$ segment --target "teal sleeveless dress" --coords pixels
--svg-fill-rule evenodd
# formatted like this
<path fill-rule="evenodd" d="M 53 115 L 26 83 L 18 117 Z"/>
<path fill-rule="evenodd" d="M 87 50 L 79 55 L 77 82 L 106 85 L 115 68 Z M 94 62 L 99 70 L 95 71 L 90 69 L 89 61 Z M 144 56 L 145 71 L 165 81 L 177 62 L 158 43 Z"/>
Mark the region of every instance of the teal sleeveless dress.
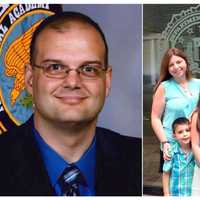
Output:
<path fill-rule="evenodd" d="M 174 120 L 180 117 L 184 117 L 189 118 L 192 113 L 196 107 L 199 98 L 200 90 L 200 80 L 198 79 L 193 79 L 189 80 L 188 85 L 190 91 L 192 95 L 187 94 L 181 86 L 176 82 L 174 78 L 170 79 L 161 83 L 163 86 L 165 91 L 165 95 L 164 97 L 166 102 L 162 120 L 163 127 L 168 141 L 172 142 L 173 143 L 174 142 L 172 128 L 172 124 Z"/>

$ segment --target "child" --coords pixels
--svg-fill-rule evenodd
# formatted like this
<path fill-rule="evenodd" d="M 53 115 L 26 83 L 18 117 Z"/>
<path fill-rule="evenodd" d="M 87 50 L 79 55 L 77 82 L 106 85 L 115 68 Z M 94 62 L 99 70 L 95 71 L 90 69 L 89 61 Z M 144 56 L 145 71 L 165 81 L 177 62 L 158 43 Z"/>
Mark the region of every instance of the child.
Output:
<path fill-rule="evenodd" d="M 170 160 L 166 160 L 164 163 L 163 168 L 163 190 L 164 196 L 191 196 L 191 191 L 193 174 L 195 162 L 194 163 L 194 158 L 193 154 L 191 150 L 190 133 L 190 128 L 189 121 L 188 119 L 183 117 L 184 118 L 179 118 L 174 121 L 172 125 L 173 133 L 173 135 L 176 141 L 172 146 L 170 150 L 171 158 Z"/>

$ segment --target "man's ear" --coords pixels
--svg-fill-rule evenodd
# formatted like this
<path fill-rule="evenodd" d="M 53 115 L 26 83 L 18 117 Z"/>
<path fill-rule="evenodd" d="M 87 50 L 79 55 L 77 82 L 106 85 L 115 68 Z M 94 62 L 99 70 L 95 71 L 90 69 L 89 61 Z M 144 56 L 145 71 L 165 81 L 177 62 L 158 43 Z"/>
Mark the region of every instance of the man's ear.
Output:
<path fill-rule="evenodd" d="M 30 64 L 26 64 L 25 67 L 25 75 L 24 73 L 25 81 L 25 87 L 28 92 L 32 95 L 33 95 L 33 69 L 31 65 Z"/>
<path fill-rule="evenodd" d="M 112 67 L 110 66 L 109 65 L 106 73 L 106 96 L 108 96 L 110 92 L 111 88 L 112 74 Z"/>

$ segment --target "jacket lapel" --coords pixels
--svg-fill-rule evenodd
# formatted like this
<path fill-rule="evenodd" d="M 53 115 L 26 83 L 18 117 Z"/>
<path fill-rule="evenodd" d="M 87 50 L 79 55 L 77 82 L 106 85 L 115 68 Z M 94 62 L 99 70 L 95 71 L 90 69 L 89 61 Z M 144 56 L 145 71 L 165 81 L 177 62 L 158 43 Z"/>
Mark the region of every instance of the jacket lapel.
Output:
<path fill-rule="evenodd" d="M 101 129 L 97 128 L 96 133 L 97 140 L 96 147 L 96 195 L 98 196 L 107 195 L 112 195 L 114 194 L 119 195 L 117 194 L 118 192 L 120 196 L 121 191 L 123 190 L 118 181 L 119 180 L 121 181 L 123 177 L 119 177 L 121 176 L 120 170 L 123 170 L 121 166 L 119 164 L 120 160 L 120 157 L 118 153 L 112 146 L 109 141 L 109 140 L 106 139 L 106 135 L 103 133 L 101 133 Z"/>
<path fill-rule="evenodd" d="M 54 191 L 50 183 L 50 180 L 47 174 L 43 161 L 41 157 L 36 143 L 33 134 L 31 134 L 32 130 L 32 122 L 30 119 L 27 124 L 20 129 L 19 137 L 23 134 L 21 138 L 20 143 L 15 143 L 15 153 L 16 157 L 14 157 L 14 167 L 15 173 L 13 179 L 13 181 L 16 185 L 16 189 L 15 193 L 19 195 L 23 194 L 24 195 L 54 195 Z M 23 131 L 23 127 L 24 129 L 26 131 Z"/>

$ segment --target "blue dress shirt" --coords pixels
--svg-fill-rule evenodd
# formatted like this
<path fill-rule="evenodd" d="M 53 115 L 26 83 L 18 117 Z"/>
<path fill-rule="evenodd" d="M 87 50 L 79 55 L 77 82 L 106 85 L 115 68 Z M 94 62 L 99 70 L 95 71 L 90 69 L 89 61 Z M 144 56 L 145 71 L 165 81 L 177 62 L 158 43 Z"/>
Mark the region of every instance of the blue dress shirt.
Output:
<path fill-rule="evenodd" d="M 41 152 L 43 160 L 45 165 L 52 185 L 55 191 L 56 195 L 60 196 L 61 194 L 61 189 L 58 183 L 58 179 L 66 167 L 70 164 L 66 161 L 56 152 L 45 142 L 35 128 L 33 128 L 34 135 L 37 143 Z M 74 163 L 80 170 L 83 175 L 85 178 L 87 183 L 87 187 L 82 186 L 81 184 L 80 189 L 80 195 L 83 196 L 94 196 L 95 194 L 95 176 L 96 154 L 96 138 L 94 137 L 93 141 L 89 148 L 88 149 L 77 162 Z"/>

